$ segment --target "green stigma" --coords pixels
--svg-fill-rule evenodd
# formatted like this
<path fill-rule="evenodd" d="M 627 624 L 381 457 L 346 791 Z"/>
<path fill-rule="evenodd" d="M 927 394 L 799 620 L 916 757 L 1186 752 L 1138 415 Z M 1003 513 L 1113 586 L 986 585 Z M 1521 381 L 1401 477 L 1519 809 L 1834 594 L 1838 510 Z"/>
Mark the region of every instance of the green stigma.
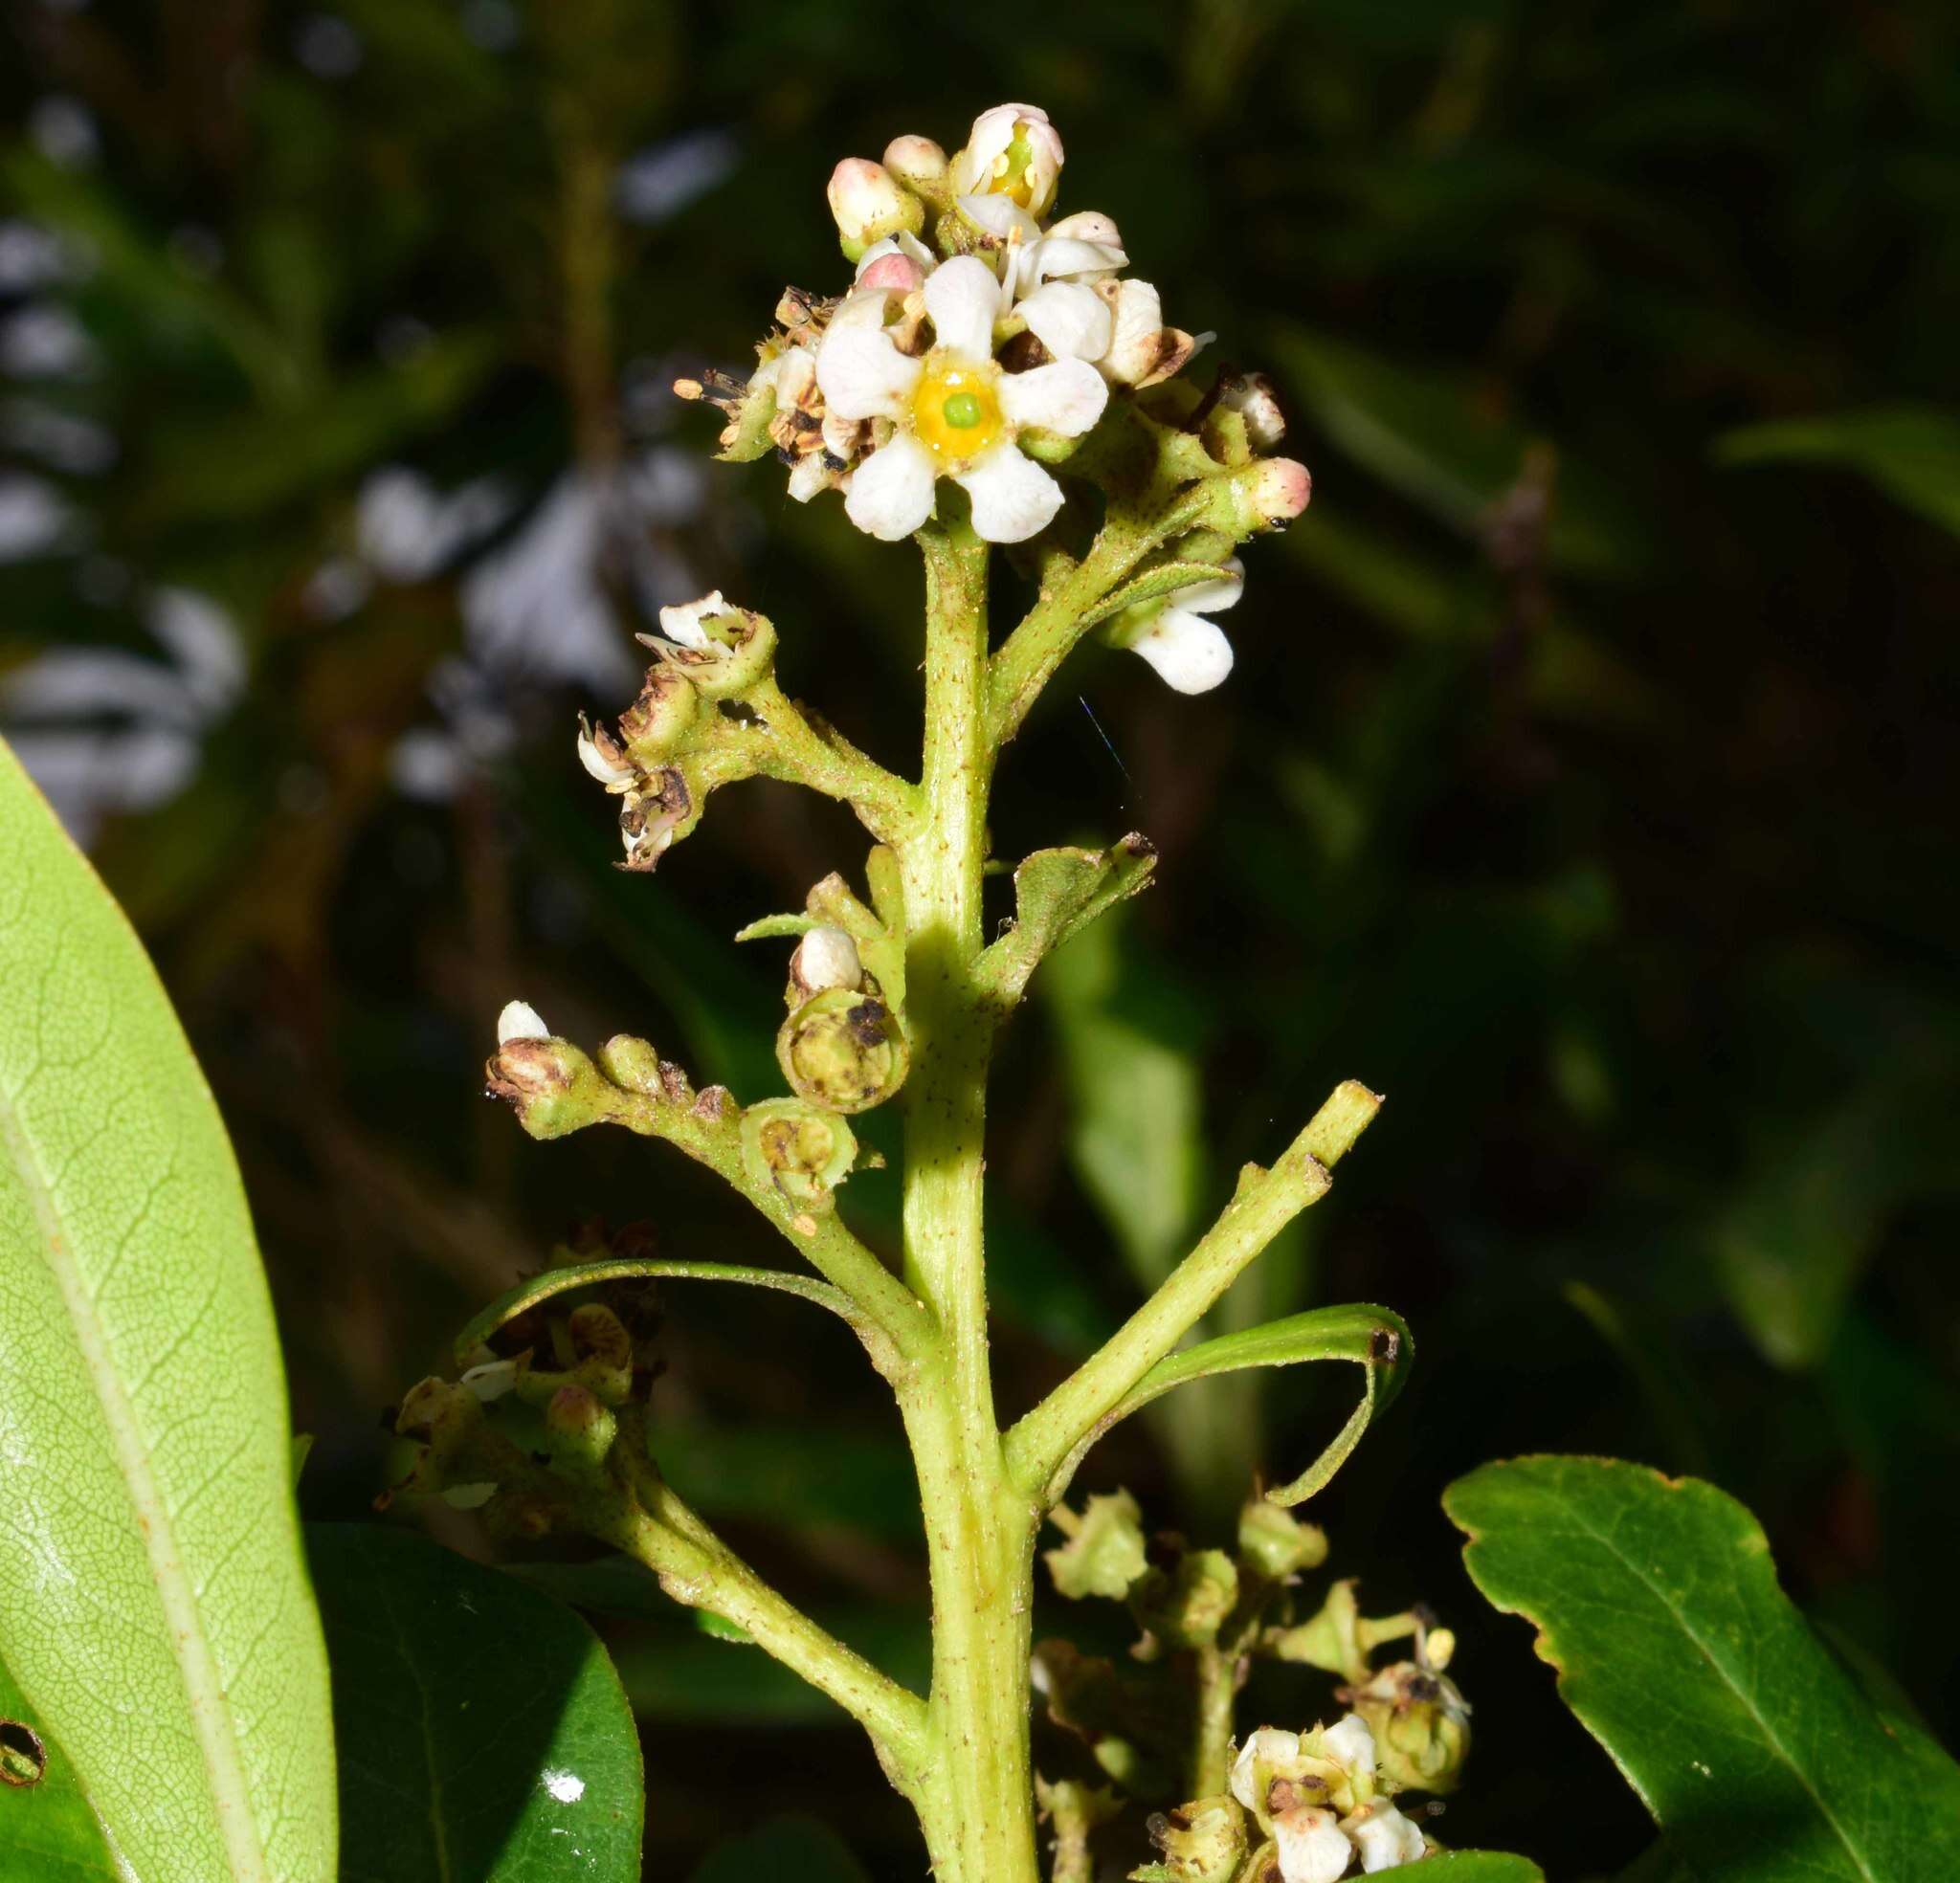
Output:
<path fill-rule="evenodd" d="M 947 397 L 942 410 L 946 424 L 958 429 L 970 429 L 980 424 L 984 415 L 981 400 L 973 392 L 962 391 Z"/>

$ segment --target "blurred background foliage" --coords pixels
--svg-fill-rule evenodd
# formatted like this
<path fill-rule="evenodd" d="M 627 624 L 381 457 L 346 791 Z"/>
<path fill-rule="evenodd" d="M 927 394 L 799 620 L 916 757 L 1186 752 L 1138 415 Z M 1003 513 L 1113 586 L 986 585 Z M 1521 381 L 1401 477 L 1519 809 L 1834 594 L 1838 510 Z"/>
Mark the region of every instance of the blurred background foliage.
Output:
<path fill-rule="evenodd" d="M 706 464 L 711 425 L 666 391 L 675 371 L 746 360 L 783 286 L 843 282 L 821 189 L 832 162 L 914 129 L 956 144 L 972 111 L 1004 97 L 1042 102 L 1069 140 L 1064 207 L 1108 210 L 1173 320 L 1277 376 L 1318 490 L 1304 520 L 1254 553 L 1230 684 L 1187 702 L 1122 654 L 1080 655 L 1010 755 L 995 821 L 998 853 L 1145 830 L 1164 852 L 1157 890 L 1055 963 L 1003 1053 L 990 1150 L 1003 1404 L 1026 1406 L 1178 1254 L 1246 1158 L 1270 1156 L 1343 1075 L 1391 1097 L 1334 1194 L 1221 1311 L 1235 1320 L 1357 1296 L 1402 1309 L 1420 1344 L 1413 1388 L 1316 1510 L 1376 1613 L 1425 1597 L 1458 1626 L 1481 1751 L 1442 1833 L 1531 1851 L 1561 1878 L 1615 1872 L 1646 1842 L 1643 1816 L 1526 1649 L 1469 1590 L 1436 1494 L 1477 1460 L 1536 1448 L 1604 1451 L 1711 1475 L 1758 1510 L 1808 1610 L 1893 1667 L 1942 1733 L 1959 1729 L 1945 1497 L 1960 1430 L 1953 732 L 1960 523 L 1952 316 L 1960 301 L 1960 17 L 1930 0 L 1527 5 L 1521 0 L 1079 0 L 1047 15 L 844 0 L 15 0 L 0 72 L 0 723 L 93 852 L 160 961 L 236 1135 L 282 1315 L 314 1517 L 359 1516 L 391 1470 L 379 1410 L 440 1358 L 448 1333 L 578 1218 L 651 1219 L 669 1252 L 774 1262 L 768 1233 L 688 1167 L 620 1137 L 534 1146 L 476 1095 L 497 1008 L 521 994 L 574 1038 L 635 1030 L 747 1097 L 769 1090 L 780 960 L 726 938 L 862 850 L 834 809 L 763 783 L 733 789 L 654 880 L 618 875 L 609 809 L 572 764 L 573 711 L 624 704 L 652 609 L 717 584 L 778 618 L 786 681 L 890 763 L 910 764 L 919 700 L 916 563 L 784 498 L 779 472 Z M 899 1673 L 923 1671 L 924 1565 L 897 1425 L 857 1351 L 788 1303 L 672 1291 L 662 1465 L 804 1602 Z M 917 1873 L 906 1819 L 848 1726 L 756 1653 L 704 1637 L 629 1576 L 561 1562 L 525 1571 L 600 1604 L 646 1730 L 650 1877 L 687 1876 L 719 1838 L 778 1809 L 844 1827 L 872 1875 Z M 1111 1439 L 1082 1477 L 1211 1540 L 1257 1471 L 1293 1470 L 1344 1411 L 1342 1380 L 1227 1381 Z M 846 1212 L 889 1248 L 897 1192 L 890 1173 L 853 1181 Z M 1297 1673 L 1267 1710 L 1307 1718 L 1326 1696 Z"/>

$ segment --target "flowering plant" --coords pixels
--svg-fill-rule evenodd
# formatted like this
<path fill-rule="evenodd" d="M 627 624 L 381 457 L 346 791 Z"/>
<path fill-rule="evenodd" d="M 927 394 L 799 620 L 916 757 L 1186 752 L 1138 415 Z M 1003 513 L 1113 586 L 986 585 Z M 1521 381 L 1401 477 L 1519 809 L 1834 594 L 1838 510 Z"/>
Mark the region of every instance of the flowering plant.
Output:
<path fill-rule="evenodd" d="M 1400 1388 L 1414 1341 L 1392 1309 L 1341 1305 L 1192 1341 L 1203 1317 L 1329 1184 L 1382 1100 L 1348 1079 L 1266 1165 L 1247 1164 L 1222 1212 L 1146 1302 L 1035 1406 L 1003 1419 L 990 1359 L 984 1207 L 986 1094 L 993 1045 L 1048 956 L 1150 884 L 1156 854 L 1144 835 L 996 860 L 987 823 L 995 768 L 1047 683 L 1086 637 L 1136 653 L 1181 693 L 1223 683 L 1233 648 L 1214 619 L 1243 593 L 1241 544 L 1300 516 L 1311 487 L 1259 375 L 1192 369 L 1209 340 L 1170 326 L 1106 213 L 1057 214 L 1065 147 L 1043 111 L 1009 103 L 982 113 L 955 155 L 916 135 L 835 169 L 828 195 L 853 281 L 836 298 L 788 291 L 753 368 L 679 384 L 724 410 L 723 457 L 781 460 L 797 501 L 837 493 L 850 526 L 924 555 L 925 707 L 919 778 L 892 772 L 780 688 L 774 623 L 717 591 L 661 611 L 643 687 L 612 725 L 580 721 L 577 760 L 617 806 L 625 871 L 654 872 L 729 782 L 768 776 L 848 805 L 871 839 L 859 884 L 834 873 L 737 940 L 790 942 L 776 1056 L 786 1092 L 743 1102 L 625 1032 L 586 1052 L 521 999 L 502 1008 L 487 1084 L 542 1141 L 604 1123 L 665 1142 L 722 1177 L 794 1252 L 782 1270 L 652 1254 L 632 1235 L 584 1234 L 461 1330 L 451 1373 L 414 1385 L 392 1419 L 414 1456 L 395 1491 L 472 1512 L 505 1542 L 583 1536 L 635 1558 L 713 1632 L 771 1653 L 848 1712 L 916 1818 L 942 1883 L 1088 1883 L 1119 1847 L 1131 1883 L 1312 1883 L 1431 1863 L 1465 1883 L 1532 1883 L 1527 1859 L 1447 1849 L 1438 1820 L 1472 1750 L 1455 1636 L 1426 1606 L 1371 1617 L 1301 1508 L 1340 1471 Z M 24 1022 L 0 1030 L 0 1783 L 25 1792 L 60 1774 L 34 1833 L 78 1875 L 325 1880 L 336 1859 L 325 1658 L 297 1552 L 276 1347 L 224 1140 L 141 955 L 7 762 L 0 765 L 0 1010 Z M 1480 1588 L 1538 1624 L 1572 1707 L 1631 1776 L 1667 1832 L 1646 1877 L 1930 1879 L 1960 1863 L 1960 1775 L 1888 1695 L 1836 1659 L 1778 1590 L 1760 1529 L 1719 1491 L 1602 1460 L 1541 1458 L 1483 1467 L 1447 1494 Z M 915 1464 L 933 1592 L 931 1680 L 916 1692 L 834 1636 L 760 1577 L 662 1476 L 650 1284 L 672 1279 L 773 1288 L 839 1317 L 892 1391 Z M 437 1870 L 490 1878 L 636 1872 L 631 1722 L 598 1649 L 561 1610 L 525 1608 L 509 1582 L 327 1534 L 311 1551 L 336 1670 L 343 1772 L 359 1767 L 369 1723 L 347 1695 L 398 1698 L 403 1674 L 373 1675 L 373 1614 L 389 1613 L 418 1691 Z M 1222 1542 L 1150 1532 L 1126 1492 L 1067 1499 L 1084 1456 L 1116 1423 L 1196 1380 L 1311 1362 L 1358 1373 L 1359 1403 L 1318 1458 L 1247 1496 Z M 585 1764 L 525 1759 L 519 1829 L 479 1853 L 439 1796 L 437 1740 L 476 1706 L 492 1742 L 520 1712 L 502 1660 L 436 1720 L 483 1642 L 457 1616 L 511 1618 L 488 1633 L 499 1658 L 553 1645 L 568 1657 L 558 1723 Z M 894 1266 L 846 1220 L 839 1192 L 877 1159 L 852 1121 L 896 1099 L 903 1110 L 902 1237 Z M 1121 1604 L 1135 1633 L 1126 1665 L 1034 1633 L 1037 1560 L 1060 1599 Z M 131 1760 L 126 1689 L 158 1696 L 159 1725 Z M 982 887 L 1011 873 L 1015 914 L 990 938 Z M 1019 581 L 1020 618 L 996 635 L 990 603 Z M 219 1387 L 174 1362 L 195 1334 Z M 106 1039 L 115 1097 L 97 1097 Z"/>

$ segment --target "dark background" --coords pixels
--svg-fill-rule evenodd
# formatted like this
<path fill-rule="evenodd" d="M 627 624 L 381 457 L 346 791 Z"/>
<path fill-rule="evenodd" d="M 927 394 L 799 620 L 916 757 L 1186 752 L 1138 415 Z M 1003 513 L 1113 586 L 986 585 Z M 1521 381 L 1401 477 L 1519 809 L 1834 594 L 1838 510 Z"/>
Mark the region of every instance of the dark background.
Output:
<path fill-rule="evenodd" d="M 1044 104 L 1068 140 L 1062 207 L 1107 210 L 1171 319 L 1278 379 L 1317 496 L 1287 536 L 1253 546 L 1230 683 L 1192 702 L 1122 654 L 1078 655 L 1008 757 L 993 830 L 999 854 L 1142 829 L 1162 847 L 1159 886 L 1118 925 L 1055 962 L 1003 1052 L 990 1148 L 1002 1406 L 1029 1405 L 1344 1075 L 1391 1100 L 1325 1202 L 1227 1306 L 1238 1319 L 1359 1296 L 1404 1311 L 1420 1349 L 1409 1393 L 1315 1509 L 1375 1613 L 1426 1598 L 1457 1628 L 1480 1746 L 1444 1834 L 1530 1851 L 1560 1878 L 1615 1872 L 1646 1843 L 1645 1818 L 1528 1649 L 1469 1588 L 1437 1495 L 1479 1459 L 1538 1448 L 1609 1451 L 1714 1477 L 1759 1512 L 1796 1598 L 1891 1667 L 1949 1739 L 1955 1702 L 1949 1498 L 1956 1433 L 1953 630 L 1960 613 L 1960 427 L 1950 404 L 1960 273 L 1960 18 L 1930 1 L 1535 6 L 1485 0 L 935 9 L 836 0 L 667 8 L 651 0 L 356 0 L 319 11 L 237 0 L 12 0 L 0 166 L 0 722 L 92 850 L 163 965 L 239 1143 L 288 1346 L 310 1517 L 358 1516 L 393 1468 L 379 1417 L 470 1312 L 583 1217 L 651 1218 L 668 1252 L 776 1262 L 769 1232 L 661 1149 L 601 1135 L 537 1146 L 477 1094 L 498 1008 L 519 994 L 577 1039 L 631 1029 L 748 1098 L 771 1092 L 781 945 L 726 940 L 862 850 L 833 808 L 760 783 L 730 790 L 653 880 L 617 874 L 609 807 L 572 763 L 573 711 L 625 703 L 634 628 L 713 584 L 778 620 L 785 680 L 893 764 L 912 764 L 919 700 L 916 558 L 784 498 L 780 469 L 708 464 L 713 425 L 666 394 L 674 371 L 746 361 L 785 282 L 833 292 L 846 279 L 821 193 L 831 164 L 915 129 L 956 146 L 973 111 L 1007 97 Z M 897 1421 L 851 1342 L 785 1301 L 671 1291 L 662 1466 L 800 1599 L 899 1672 L 921 1673 L 924 1578 Z M 838 1825 L 878 1877 L 919 1873 L 905 1817 L 852 1730 L 757 1655 L 704 1639 L 674 1612 L 607 1627 L 646 1727 L 650 1877 L 684 1876 L 716 1839 L 779 1808 Z M 1130 1485 L 1155 1521 L 1215 1536 L 1258 1469 L 1295 1470 L 1345 1411 L 1345 1378 L 1210 1387 L 1104 1445 L 1080 1486 Z M 845 1213 L 889 1249 L 898 1192 L 892 1173 L 854 1180 Z M 1276 1716 L 1312 1717 L 1325 1692 L 1304 1673 L 1272 1691 Z"/>

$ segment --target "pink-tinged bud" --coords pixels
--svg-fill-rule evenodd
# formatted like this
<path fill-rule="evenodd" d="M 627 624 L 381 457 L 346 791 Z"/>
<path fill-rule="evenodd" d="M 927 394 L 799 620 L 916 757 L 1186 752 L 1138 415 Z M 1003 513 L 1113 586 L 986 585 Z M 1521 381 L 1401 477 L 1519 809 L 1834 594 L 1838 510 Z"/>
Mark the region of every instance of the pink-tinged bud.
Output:
<path fill-rule="evenodd" d="M 922 288 L 924 278 L 924 272 L 917 262 L 903 254 L 895 252 L 880 256 L 869 265 L 858 277 L 858 288 L 908 294 Z"/>
<path fill-rule="evenodd" d="M 1273 458 L 1258 464 L 1248 491 L 1251 509 L 1259 522 L 1274 527 L 1282 526 L 1306 509 L 1311 496 L 1311 476 L 1305 465 L 1292 459 Z"/>
<path fill-rule="evenodd" d="M 932 139 L 908 134 L 893 140 L 883 153 L 883 165 L 903 184 L 926 199 L 946 199 L 947 192 L 948 158 L 943 147 Z"/>
<path fill-rule="evenodd" d="M 839 231 L 840 244 L 847 259 L 855 261 L 875 242 L 903 233 L 916 234 L 924 225 L 924 205 L 880 165 L 864 159 L 845 159 L 835 166 L 827 188 L 827 198 Z"/>

